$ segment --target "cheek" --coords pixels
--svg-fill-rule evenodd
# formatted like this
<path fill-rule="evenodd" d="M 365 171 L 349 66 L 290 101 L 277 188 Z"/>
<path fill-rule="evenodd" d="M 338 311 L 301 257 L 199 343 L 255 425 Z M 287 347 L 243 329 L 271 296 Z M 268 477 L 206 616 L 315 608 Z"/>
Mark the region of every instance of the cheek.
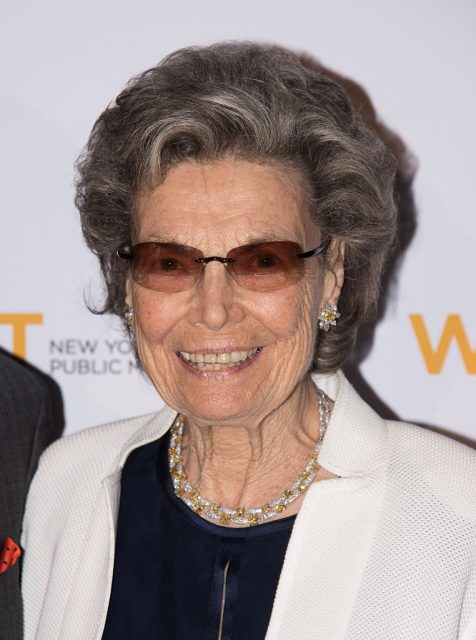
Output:
<path fill-rule="evenodd" d="M 163 343 L 183 315 L 181 311 L 183 305 L 176 298 L 169 295 L 164 295 L 159 292 L 152 292 L 142 289 L 136 289 L 134 297 L 134 306 L 136 322 L 135 328 L 138 347 L 142 340 L 150 347 Z"/>
<path fill-rule="evenodd" d="M 272 334 L 272 338 L 279 344 L 288 341 L 299 343 L 300 348 L 310 348 L 308 343 L 314 343 L 317 321 L 317 312 L 321 283 L 315 281 L 305 282 L 273 293 L 259 294 L 249 292 L 246 297 L 238 302 L 243 310 L 244 319 L 235 330 L 259 335 L 263 330 L 265 334 Z M 164 295 L 159 292 L 152 292 L 139 287 L 134 291 L 133 304 L 135 310 L 137 346 L 140 352 L 145 347 L 152 349 L 177 347 L 173 339 L 183 333 L 187 315 L 187 306 L 190 302 L 186 294 Z"/>
<path fill-rule="evenodd" d="M 317 323 L 317 304 L 319 296 L 318 289 L 305 283 L 297 287 L 290 287 L 279 292 L 262 297 L 257 307 L 256 314 L 264 325 L 272 332 L 276 340 L 286 342 L 290 341 L 298 342 L 304 347 L 303 343 L 314 342 Z"/>

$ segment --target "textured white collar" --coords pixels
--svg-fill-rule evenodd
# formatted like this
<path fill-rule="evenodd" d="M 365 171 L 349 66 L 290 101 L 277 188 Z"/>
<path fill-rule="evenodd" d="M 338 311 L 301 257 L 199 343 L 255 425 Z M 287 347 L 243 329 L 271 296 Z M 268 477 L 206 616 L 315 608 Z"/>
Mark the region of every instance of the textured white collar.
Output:
<path fill-rule="evenodd" d="M 320 453 L 320 463 L 326 469 L 342 477 L 362 476 L 371 472 L 387 459 L 387 430 L 385 422 L 376 412 L 361 399 L 341 371 L 334 374 L 313 376 L 314 381 L 335 403 Z"/>

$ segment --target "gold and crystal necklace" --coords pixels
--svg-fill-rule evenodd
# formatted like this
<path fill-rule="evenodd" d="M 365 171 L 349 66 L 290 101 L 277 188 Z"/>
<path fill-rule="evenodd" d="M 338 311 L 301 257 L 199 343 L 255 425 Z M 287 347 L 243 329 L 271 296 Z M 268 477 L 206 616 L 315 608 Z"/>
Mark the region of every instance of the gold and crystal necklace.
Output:
<path fill-rule="evenodd" d="M 330 416 L 329 399 L 325 393 L 318 388 L 318 398 L 320 422 L 318 440 L 311 453 L 310 459 L 299 476 L 284 492 L 268 503 L 256 508 L 246 508 L 242 507 L 232 508 L 222 506 L 219 502 L 210 500 L 200 495 L 199 491 L 193 487 L 188 480 L 183 465 L 182 445 L 185 422 L 185 417 L 179 414 L 171 427 L 171 439 L 168 454 L 170 474 L 172 478 L 175 494 L 196 513 L 214 520 L 225 526 L 233 525 L 258 525 L 285 511 L 299 496 L 303 494 L 313 481 L 320 467 L 318 457 Z"/>

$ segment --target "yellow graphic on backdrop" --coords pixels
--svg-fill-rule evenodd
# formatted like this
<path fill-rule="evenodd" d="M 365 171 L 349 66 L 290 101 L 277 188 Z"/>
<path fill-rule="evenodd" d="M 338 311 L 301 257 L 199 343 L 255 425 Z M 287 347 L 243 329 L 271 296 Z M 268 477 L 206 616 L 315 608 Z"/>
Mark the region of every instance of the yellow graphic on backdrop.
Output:
<path fill-rule="evenodd" d="M 26 358 L 26 329 L 28 325 L 43 323 L 43 314 L 39 313 L 5 313 L 0 315 L 0 324 L 12 325 L 12 350 L 15 355 L 24 359 Z"/>
<path fill-rule="evenodd" d="M 440 373 L 444 365 L 448 351 L 453 340 L 455 341 L 458 347 L 468 374 L 476 374 L 476 350 L 472 350 L 466 331 L 460 316 L 456 314 L 452 314 L 448 315 L 440 337 L 439 342 L 435 349 L 432 346 L 422 314 L 410 314 L 410 319 L 418 341 L 427 370 L 431 374 L 436 374 Z"/>

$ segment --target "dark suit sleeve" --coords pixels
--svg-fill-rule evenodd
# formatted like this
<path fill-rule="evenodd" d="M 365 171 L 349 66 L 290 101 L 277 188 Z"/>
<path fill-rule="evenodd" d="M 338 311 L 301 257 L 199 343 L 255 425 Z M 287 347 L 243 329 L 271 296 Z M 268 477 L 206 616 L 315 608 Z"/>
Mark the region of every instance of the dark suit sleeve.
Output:
<path fill-rule="evenodd" d="M 39 458 L 45 448 L 61 435 L 61 431 L 56 428 L 54 423 L 50 399 L 46 389 L 42 389 L 41 398 L 38 415 L 32 432 L 31 447 L 28 464 L 25 477 L 26 486 L 27 490 L 37 468 Z"/>
<path fill-rule="evenodd" d="M 40 377 L 19 363 L 0 353 L 0 549 L 8 536 L 19 544 L 21 529 L 21 524 L 29 485 L 36 469 L 39 457 L 45 447 L 60 435 L 63 425 L 54 420 L 48 386 Z M 20 640 L 22 636 L 22 611 L 19 581 L 20 561 L 15 566 L 0 575 L 0 640 Z"/>

